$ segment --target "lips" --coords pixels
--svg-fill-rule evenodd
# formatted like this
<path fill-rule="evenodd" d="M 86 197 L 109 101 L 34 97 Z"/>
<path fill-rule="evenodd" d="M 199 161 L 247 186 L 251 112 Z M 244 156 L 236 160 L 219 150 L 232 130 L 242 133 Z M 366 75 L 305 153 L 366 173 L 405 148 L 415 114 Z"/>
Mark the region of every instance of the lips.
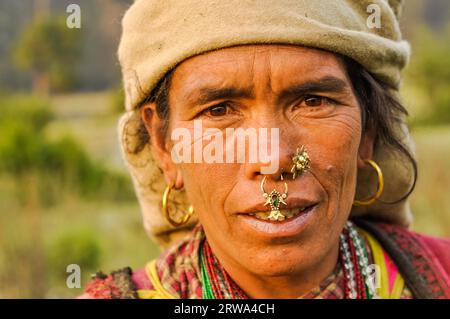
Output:
<path fill-rule="evenodd" d="M 293 218 L 299 214 L 305 211 L 310 207 L 308 206 L 306 207 L 299 208 L 285 209 L 280 209 L 278 214 L 274 214 L 274 212 L 270 211 L 260 211 L 252 213 L 248 213 L 249 216 L 253 216 L 257 218 L 262 220 L 273 221 L 282 221 Z"/>
<path fill-rule="evenodd" d="M 238 221 L 242 231 L 246 232 L 248 236 L 255 236 L 263 240 L 269 240 L 276 239 L 280 240 L 283 238 L 289 241 L 291 241 L 302 233 L 312 224 L 317 220 L 318 216 L 316 216 L 319 211 L 319 203 L 311 205 L 285 209 L 279 211 L 284 216 L 276 220 L 269 219 L 270 211 L 255 211 L 243 214 L 238 214 L 239 218 Z"/>
<path fill-rule="evenodd" d="M 311 207 L 318 204 L 317 200 L 308 199 L 304 198 L 288 198 L 286 201 L 287 205 L 281 205 L 278 216 L 282 215 L 285 218 L 281 218 L 280 221 L 287 219 L 292 218 Z M 270 207 L 261 203 L 257 204 L 240 211 L 236 214 L 243 215 L 248 215 L 259 219 L 266 220 L 270 220 L 274 221 L 273 216 L 276 214 L 272 214 L 272 216 L 270 219 L 271 212 Z"/>

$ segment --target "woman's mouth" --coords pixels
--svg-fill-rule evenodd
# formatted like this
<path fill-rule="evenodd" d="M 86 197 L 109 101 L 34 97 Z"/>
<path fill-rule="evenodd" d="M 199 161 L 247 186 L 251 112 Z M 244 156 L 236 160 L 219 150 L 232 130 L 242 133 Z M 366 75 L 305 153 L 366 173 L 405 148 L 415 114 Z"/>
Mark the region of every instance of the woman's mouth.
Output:
<path fill-rule="evenodd" d="M 288 238 L 296 237 L 301 233 L 312 223 L 318 207 L 318 203 L 310 205 L 288 209 L 281 209 L 278 211 L 260 211 L 250 212 L 238 215 L 242 217 L 240 221 L 243 228 L 255 232 L 260 236 L 274 238 L 279 238 L 283 237 Z"/>
<path fill-rule="evenodd" d="M 253 216 L 259 219 L 269 221 L 283 221 L 294 217 L 307 210 L 309 208 L 307 207 L 302 207 L 304 208 L 282 209 L 281 209 L 277 211 L 270 211 L 258 212 L 250 213 L 247 215 Z"/>

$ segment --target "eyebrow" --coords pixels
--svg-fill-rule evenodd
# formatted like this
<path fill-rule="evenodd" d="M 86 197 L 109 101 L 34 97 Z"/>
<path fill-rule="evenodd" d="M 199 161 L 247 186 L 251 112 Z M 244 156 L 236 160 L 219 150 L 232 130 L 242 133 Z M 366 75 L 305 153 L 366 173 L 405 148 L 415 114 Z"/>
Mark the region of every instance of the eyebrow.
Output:
<path fill-rule="evenodd" d="M 252 89 L 247 89 L 239 88 L 232 86 L 228 87 L 222 88 L 215 88 L 207 87 L 200 89 L 199 97 L 194 100 L 195 104 L 205 104 L 216 100 L 225 99 L 254 98 L 253 91 Z"/>
<path fill-rule="evenodd" d="M 347 82 L 339 78 L 332 76 L 326 76 L 320 79 L 308 81 L 292 85 L 284 89 L 278 94 L 277 101 L 278 103 L 289 98 L 296 97 L 312 93 L 326 92 L 333 93 L 345 93 L 349 88 Z M 253 90 L 250 88 L 240 88 L 232 86 L 220 88 L 207 87 L 201 88 L 197 98 L 193 98 L 192 102 L 199 105 L 222 99 L 234 99 L 245 98 L 249 99 L 254 98 Z"/>
<path fill-rule="evenodd" d="M 332 76 L 326 76 L 320 79 L 304 82 L 299 84 L 295 84 L 284 89 L 282 91 L 278 96 L 277 101 L 278 102 L 294 97 L 303 96 L 307 94 L 316 93 L 337 93 L 339 94 L 346 93 L 350 88 L 346 81 L 336 77 Z"/>

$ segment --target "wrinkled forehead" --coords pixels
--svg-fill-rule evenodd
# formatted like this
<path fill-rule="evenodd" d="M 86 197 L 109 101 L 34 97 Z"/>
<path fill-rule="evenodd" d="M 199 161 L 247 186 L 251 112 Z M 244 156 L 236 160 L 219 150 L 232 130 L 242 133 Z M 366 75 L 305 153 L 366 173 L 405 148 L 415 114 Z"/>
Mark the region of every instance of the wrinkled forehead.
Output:
<path fill-rule="evenodd" d="M 348 83 L 348 79 L 343 61 L 339 55 L 318 49 L 291 45 L 242 45 L 213 51 L 193 57 L 181 63 L 175 70 L 172 81 L 172 88 L 189 96 L 194 91 L 206 87 L 224 87 L 232 85 L 235 87 L 246 88 L 250 86 L 262 86 L 269 85 L 272 90 L 277 91 L 296 82 L 317 80 L 327 77 L 334 77 Z"/>

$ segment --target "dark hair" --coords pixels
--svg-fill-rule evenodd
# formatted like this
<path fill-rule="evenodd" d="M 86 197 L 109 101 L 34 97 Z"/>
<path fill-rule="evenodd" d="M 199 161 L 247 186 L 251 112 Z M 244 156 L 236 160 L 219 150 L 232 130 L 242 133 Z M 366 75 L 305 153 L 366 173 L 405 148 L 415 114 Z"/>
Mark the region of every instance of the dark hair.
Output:
<path fill-rule="evenodd" d="M 171 70 L 160 80 L 150 94 L 139 104 L 140 108 L 144 105 L 150 102 L 154 102 L 156 105 L 156 111 L 159 118 L 165 120 L 162 128 L 161 126 L 161 133 L 165 134 L 167 130 L 169 122 L 168 120 L 170 111 L 169 102 L 169 93 L 173 71 Z M 150 137 L 147 130 L 142 118 L 139 116 L 139 126 L 137 132 L 139 143 L 135 146 L 131 152 L 137 154 L 144 148 L 146 144 L 150 142 Z"/>
<path fill-rule="evenodd" d="M 406 146 L 405 146 L 395 130 L 403 124 L 403 118 L 407 116 L 408 112 L 401 103 L 392 89 L 387 85 L 382 82 L 377 80 L 363 67 L 360 64 L 349 58 L 343 56 L 343 60 L 349 77 L 352 83 L 355 94 L 361 109 L 362 128 L 362 133 L 366 132 L 373 129 L 376 133 L 374 148 L 382 144 L 386 145 L 407 158 L 413 169 L 413 178 L 411 188 L 400 199 L 388 203 L 393 204 L 403 201 L 410 195 L 415 187 L 417 179 L 417 164 L 413 156 Z M 165 125 L 162 129 L 164 134 L 167 129 L 170 112 L 169 103 L 169 91 L 173 74 L 173 70 L 165 75 L 158 83 L 151 93 L 141 105 L 150 102 L 155 102 L 158 116 L 165 121 Z M 140 139 L 141 149 L 149 142 L 149 136 L 141 119 Z"/>
<path fill-rule="evenodd" d="M 173 74 L 173 70 L 171 70 L 159 81 L 155 88 L 150 96 L 150 101 L 156 103 L 156 107 L 157 115 L 162 119 L 168 119 L 170 110 L 169 107 L 169 91 Z"/>
<path fill-rule="evenodd" d="M 358 62 L 344 56 L 343 60 L 361 110 L 363 133 L 373 129 L 376 133 L 374 145 L 375 150 L 381 144 L 388 146 L 401 155 L 405 156 L 412 166 L 413 172 L 413 178 L 410 189 L 401 198 L 389 203 L 394 204 L 405 200 L 413 191 L 415 187 L 417 179 L 418 171 L 417 163 L 412 153 L 405 145 L 401 136 L 396 133 L 403 124 L 405 116 L 408 116 L 408 112 L 399 100 L 396 93 L 386 84 L 377 80 L 363 67 Z"/>

